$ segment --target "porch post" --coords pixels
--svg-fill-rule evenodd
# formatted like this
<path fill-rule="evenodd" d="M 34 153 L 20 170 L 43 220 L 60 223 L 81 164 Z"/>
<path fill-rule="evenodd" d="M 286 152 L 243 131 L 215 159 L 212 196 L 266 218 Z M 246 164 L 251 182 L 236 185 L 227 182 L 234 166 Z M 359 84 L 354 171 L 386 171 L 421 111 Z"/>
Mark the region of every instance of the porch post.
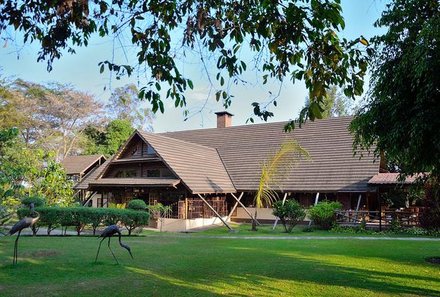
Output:
<path fill-rule="evenodd" d="M 287 197 L 288 193 L 285 193 L 282 201 L 282 205 L 284 205 Z M 279 218 L 280 217 L 276 217 L 276 219 L 273 226 L 273 230 L 276 228 Z"/>
<path fill-rule="evenodd" d="M 233 207 L 227 217 L 226 221 L 229 221 L 233 212 L 234 212 L 237 207 L 239 203 L 240 202 L 237 202 L 241 200 L 244 194 L 244 192 L 242 192 L 238 198 L 238 201 L 235 203 Z"/>
<path fill-rule="evenodd" d="M 187 219 L 188 219 L 188 198 L 185 198 L 184 203 L 184 207 L 185 209 L 184 214 L 184 218 Z"/>
<path fill-rule="evenodd" d="M 200 199 L 208 206 L 223 223 L 229 230 L 234 230 L 226 223 L 228 222 L 225 222 L 215 209 L 204 199 L 202 195 L 198 194 L 197 194 Z"/>
<path fill-rule="evenodd" d="M 243 204 L 232 192 L 231 194 L 234 198 L 240 205 L 245 211 L 249 216 L 249 217 L 257 223 L 257 225 L 261 225 L 260 224 L 252 215 Z"/>
<path fill-rule="evenodd" d="M 314 206 L 316 206 L 318 204 L 319 198 L 320 193 L 318 191 L 315 198 Z M 312 223 L 312 220 L 310 220 L 308 226 L 310 227 Z"/>
<path fill-rule="evenodd" d="M 381 192 L 377 191 L 377 195 L 379 204 L 379 231 L 382 231 L 382 214 L 381 199 L 380 193 Z"/>
<path fill-rule="evenodd" d="M 356 215 L 356 223 L 359 219 L 359 212 L 358 214 L 359 210 L 360 204 L 362 196 L 361 195 L 363 194 L 359 194 L 358 201 L 357 200 Z"/>

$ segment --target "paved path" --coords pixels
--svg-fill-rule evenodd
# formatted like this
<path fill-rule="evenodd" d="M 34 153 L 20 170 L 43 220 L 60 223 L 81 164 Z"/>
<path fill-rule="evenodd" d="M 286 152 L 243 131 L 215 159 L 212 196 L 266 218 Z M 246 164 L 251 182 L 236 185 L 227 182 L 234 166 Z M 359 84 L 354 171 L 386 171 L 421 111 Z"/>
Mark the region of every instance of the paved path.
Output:
<path fill-rule="evenodd" d="M 187 235 L 147 235 L 146 237 L 178 238 L 189 238 L 222 239 L 233 239 L 256 240 L 341 240 L 353 239 L 360 240 L 380 240 L 387 241 L 391 240 L 408 241 L 436 241 L 440 242 L 440 238 L 414 237 L 388 237 L 348 236 L 227 236 L 205 235 L 199 235 L 195 236 Z"/>

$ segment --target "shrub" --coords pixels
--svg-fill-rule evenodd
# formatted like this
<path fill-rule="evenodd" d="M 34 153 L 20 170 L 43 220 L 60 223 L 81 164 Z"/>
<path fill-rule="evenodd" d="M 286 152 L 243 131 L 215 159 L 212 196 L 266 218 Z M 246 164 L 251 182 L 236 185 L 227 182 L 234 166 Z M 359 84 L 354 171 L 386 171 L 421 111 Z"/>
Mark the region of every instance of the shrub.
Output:
<path fill-rule="evenodd" d="M 440 183 L 437 179 L 433 178 L 426 186 L 426 199 L 425 204 L 426 208 L 424 210 L 420 215 L 419 220 L 422 227 L 431 232 L 435 231 L 436 232 L 440 231 Z"/>
<path fill-rule="evenodd" d="M 94 234 L 95 236 L 97 227 L 103 222 L 106 213 L 106 209 L 102 208 L 86 208 L 89 209 L 88 214 L 88 216 L 86 218 L 86 224 L 90 225 L 91 226 L 93 231 L 93 236 Z"/>
<path fill-rule="evenodd" d="M 314 223 L 322 229 L 329 230 L 336 222 L 335 211 L 342 208 L 341 203 L 337 202 L 323 201 L 314 206 L 309 209 L 309 213 L 310 217 Z"/>
<path fill-rule="evenodd" d="M 32 202 L 34 205 L 34 207 L 39 207 L 44 206 L 45 202 L 44 198 L 43 198 L 39 196 L 28 196 L 24 198 L 21 201 L 22 204 L 27 207 L 31 207 L 30 206 Z"/>
<path fill-rule="evenodd" d="M 421 227 L 422 227 L 427 230 L 432 231 L 440 231 L 440 208 L 439 206 L 431 205 L 433 206 L 429 206 L 421 213 L 419 218 Z"/>
<path fill-rule="evenodd" d="M 103 223 L 106 225 L 114 225 L 121 221 L 122 221 L 122 213 L 128 210 L 124 209 L 108 208 L 107 208 L 104 216 Z"/>
<path fill-rule="evenodd" d="M 40 214 L 40 219 L 38 223 L 43 226 L 47 226 L 47 235 L 50 235 L 51 232 L 60 225 L 60 208 L 56 207 L 41 207 L 37 209 L 36 209 Z"/>
<path fill-rule="evenodd" d="M 109 203 L 108 206 L 108 208 L 125 209 L 126 207 L 126 203 Z"/>
<path fill-rule="evenodd" d="M 299 203 L 295 200 L 287 200 L 283 205 L 283 201 L 278 201 L 273 204 L 273 214 L 279 218 L 283 225 L 286 233 L 291 233 L 293 229 L 299 222 L 303 220 L 306 214 L 304 210 Z"/>
<path fill-rule="evenodd" d="M 130 236 L 131 235 L 133 230 L 138 227 L 143 225 L 147 225 L 149 220 L 149 216 L 147 212 L 144 212 L 132 210 L 127 210 L 121 213 L 122 217 L 121 220 L 123 224 L 128 231 L 128 235 Z"/>
<path fill-rule="evenodd" d="M 146 204 L 143 200 L 138 199 L 134 199 L 130 201 L 127 206 L 128 209 L 137 210 L 145 210 L 147 209 L 147 205 Z"/>

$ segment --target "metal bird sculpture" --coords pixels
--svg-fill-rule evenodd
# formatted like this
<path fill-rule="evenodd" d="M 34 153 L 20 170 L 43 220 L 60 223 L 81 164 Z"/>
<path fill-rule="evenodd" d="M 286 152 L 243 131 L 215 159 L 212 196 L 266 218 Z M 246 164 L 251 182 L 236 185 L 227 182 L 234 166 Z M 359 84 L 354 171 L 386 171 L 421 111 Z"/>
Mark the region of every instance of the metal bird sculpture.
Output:
<path fill-rule="evenodd" d="M 12 235 L 18 232 L 17 237 L 15 241 L 14 249 L 13 264 L 17 264 L 18 252 L 18 241 L 20 237 L 22 229 L 28 228 L 34 226 L 36 222 L 40 219 L 40 214 L 36 211 L 34 209 L 34 205 L 32 202 L 30 205 L 31 213 L 35 213 L 38 215 L 35 217 L 25 217 L 16 223 L 10 230 L 8 234 Z"/>
<path fill-rule="evenodd" d="M 118 226 L 116 225 L 110 225 L 104 230 L 100 236 L 100 239 L 102 236 L 102 239 L 99 244 L 98 250 L 96 255 L 95 262 L 96 263 L 97 261 L 101 245 L 104 240 L 104 239 L 108 238 L 108 247 L 112 254 L 117 264 L 119 264 L 119 263 L 112 250 L 110 246 L 110 239 L 116 234 L 118 235 L 119 245 L 124 248 L 128 251 L 132 259 L 134 259 L 133 258 L 130 247 L 127 245 L 121 242 L 121 231 L 120 231 Z"/>

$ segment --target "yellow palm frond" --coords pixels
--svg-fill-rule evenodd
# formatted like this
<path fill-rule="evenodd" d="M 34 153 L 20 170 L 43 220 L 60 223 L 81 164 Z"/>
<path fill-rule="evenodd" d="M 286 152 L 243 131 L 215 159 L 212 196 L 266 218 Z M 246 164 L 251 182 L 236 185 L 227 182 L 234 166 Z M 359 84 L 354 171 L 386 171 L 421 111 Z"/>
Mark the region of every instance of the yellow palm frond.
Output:
<path fill-rule="evenodd" d="M 265 205 L 271 205 L 278 197 L 277 191 L 282 191 L 281 183 L 293 168 L 301 159 L 309 160 L 311 155 L 294 140 L 283 143 L 278 150 L 263 163 L 257 192 L 256 193 L 254 201 L 257 208 L 263 207 Z"/>

